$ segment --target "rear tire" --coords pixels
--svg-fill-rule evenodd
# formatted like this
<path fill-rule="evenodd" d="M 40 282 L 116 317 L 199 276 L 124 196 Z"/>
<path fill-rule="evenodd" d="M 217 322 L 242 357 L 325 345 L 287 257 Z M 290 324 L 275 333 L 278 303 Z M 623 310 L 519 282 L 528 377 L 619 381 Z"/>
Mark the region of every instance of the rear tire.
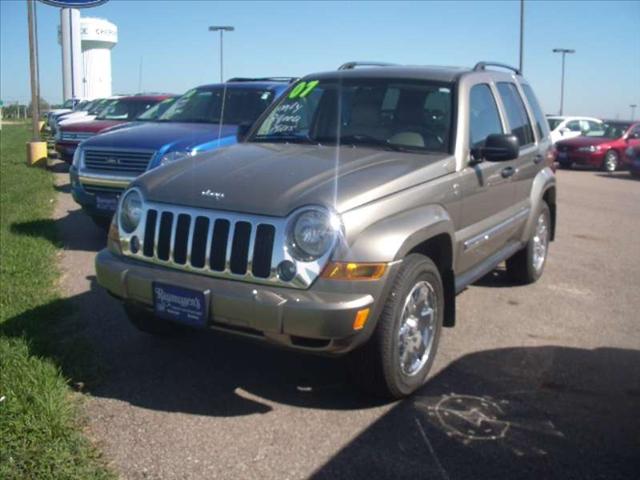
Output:
<path fill-rule="evenodd" d="M 388 398 L 399 398 L 408 396 L 424 384 L 435 357 L 443 323 L 444 303 L 444 290 L 439 270 L 430 258 L 418 254 L 411 254 L 405 258 L 389 293 L 372 336 L 366 344 L 348 355 L 348 361 L 352 378 L 355 384 L 368 393 Z"/>
<path fill-rule="evenodd" d="M 551 219 L 550 210 L 547 204 L 543 201 L 535 223 L 532 234 L 525 247 L 506 261 L 507 273 L 512 281 L 519 284 L 528 284 L 536 282 L 542 275 L 548 254 L 549 239 L 551 234 Z"/>
<path fill-rule="evenodd" d="M 189 327 L 170 322 L 159 318 L 146 309 L 129 304 L 125 304 L 124 308 L 130 322 L 140 331 L 152 335 L 162 337 L 169 337 L 182 336 L 190 331 Z"/>
<path fill-rule="evenodd" d="M 605 155 L 601 168 L 604 172 L 612 173 L 619 169 L 619 157 L 618 153 L 614 150 L 609 150 Z"/>

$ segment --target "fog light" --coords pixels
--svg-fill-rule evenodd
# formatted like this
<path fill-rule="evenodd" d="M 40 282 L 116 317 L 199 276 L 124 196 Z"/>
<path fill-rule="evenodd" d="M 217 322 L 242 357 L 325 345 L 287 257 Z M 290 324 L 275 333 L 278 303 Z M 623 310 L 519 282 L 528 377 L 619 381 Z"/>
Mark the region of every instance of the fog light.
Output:
<path fill-rule="evenodd" d="M 356 316 L 353 325 L 353 330 L 359 330 L 363 329 L 367 321 L 370 311 L 369 307 L 365 309 L 359 310 L 356 314 Z"/>
<path fill-rule="evenodd" d="M 130 241 L 130 249 L 133 254 L 135 254 L 139 251 L 140 245 L 140 244 L 139 240 L 137 236 L 133 236 Z"/>
<path fill-rule="evenodd" d="M 291 281 L 295 276 L 297 271 L 296 266 L 293 262 L 288 260 L 284 260 L 279 264 L 277 268 L 278 276 L 282 281 Z"/>

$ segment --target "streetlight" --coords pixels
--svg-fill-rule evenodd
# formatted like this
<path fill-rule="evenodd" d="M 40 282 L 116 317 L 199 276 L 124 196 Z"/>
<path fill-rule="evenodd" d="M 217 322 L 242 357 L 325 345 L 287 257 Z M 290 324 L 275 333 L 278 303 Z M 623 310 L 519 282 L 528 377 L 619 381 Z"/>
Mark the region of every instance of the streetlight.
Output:
<path fill-rule="evenodd" d="M 634 121 L 635 119 L 635 110 L 637 106 L 637 104 L 630 104 L 629 106 L 631 110 L 631 120 Z"/>
<path fill-rule="evenodd" d="M 565 68 L 565 58 L 566 54 L 572 54 L 576 51 L 572 49 L 556 48 L 553 49 L 553 53 L 562 53 L 562 66 L 561 87 L 560 108 L 559 115 L 563 115 L 564 88 Z"/>
<path fill-rule="evenodd" d="M 208 30 L 213 32 L 220 31 L 220 78 L 221 84 L 223 81 L 223 32 L 230 32 L 236 29 L 232 26 L 210 26 Z"/>

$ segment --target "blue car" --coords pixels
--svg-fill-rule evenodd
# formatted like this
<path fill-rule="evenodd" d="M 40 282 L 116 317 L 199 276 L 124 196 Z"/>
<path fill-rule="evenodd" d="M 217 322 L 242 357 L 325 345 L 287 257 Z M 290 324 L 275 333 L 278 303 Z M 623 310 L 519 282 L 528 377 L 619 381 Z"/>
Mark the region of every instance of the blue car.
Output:
<path fill-rule="evenodd" d="M 190 90 L 180 97 L 161 115 L 154 121 L 130 123 L 85 140 L 76 150 L 70 170 L 71 187 L 74 200 L 79 203 L 98 225 L 107 227 L 116 208 L 120 193 L 138 176 L 149 170 L 205 152 L 237 143 L 239 130 L 246 130 L 263 112 L 276 99 L 286 90 L 294 78 L 272 78 L 254 79 L 234 78 L 223 84 L 204 85 Z"/>

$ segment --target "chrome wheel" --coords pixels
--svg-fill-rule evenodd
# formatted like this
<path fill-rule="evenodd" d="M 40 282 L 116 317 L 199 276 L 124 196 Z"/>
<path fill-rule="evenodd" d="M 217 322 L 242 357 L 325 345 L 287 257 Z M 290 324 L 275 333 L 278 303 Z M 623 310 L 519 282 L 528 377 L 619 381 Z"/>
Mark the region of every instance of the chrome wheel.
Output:
<path fill-rule="evenodd" d="M 437 311 L 437 300 L 434 288 L 426 281 L 421 281 L 415 284 L 407 296 L 403 306 L 398 334 L 398 359 L 400 368 L 403 374 L 409 376 L 417 374 L 426 364 L 430 357 L 436 333 Z"/>
<path fill-rule="evenodd" d="M 538 218 L 533 238 L 533 254 L 532 256 L 533 266 L 536 272 L 540 272 L 546 259 L 549 239 L 549 231 L 547 215 L 542 212 Z"/>
<path fill-rule="evenodd" d="M 618 158 L 616 152 L 612 151 L 610 151 L 605 155 L 604 164 L 605 171 L 609 172 L 613 172 L 617 170 L 618 162 Z"/>

